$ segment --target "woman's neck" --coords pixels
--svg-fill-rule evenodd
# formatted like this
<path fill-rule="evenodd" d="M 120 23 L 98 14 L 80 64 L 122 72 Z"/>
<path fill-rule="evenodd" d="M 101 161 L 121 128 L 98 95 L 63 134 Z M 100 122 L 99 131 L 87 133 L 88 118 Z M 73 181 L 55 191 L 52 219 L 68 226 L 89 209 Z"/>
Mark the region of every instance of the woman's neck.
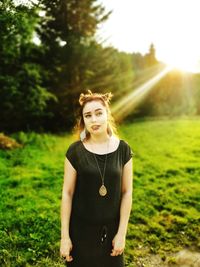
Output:
<path fill-rule="evenodd" d="M 110 138 L 108 134 L 106 133 L 107 134 L 97 135 L 99 136 L 95 135 L 91 135 L 89 139 L 90 142 L 95 143 L 101 144 L 102 143 L 106 143 Z"/>

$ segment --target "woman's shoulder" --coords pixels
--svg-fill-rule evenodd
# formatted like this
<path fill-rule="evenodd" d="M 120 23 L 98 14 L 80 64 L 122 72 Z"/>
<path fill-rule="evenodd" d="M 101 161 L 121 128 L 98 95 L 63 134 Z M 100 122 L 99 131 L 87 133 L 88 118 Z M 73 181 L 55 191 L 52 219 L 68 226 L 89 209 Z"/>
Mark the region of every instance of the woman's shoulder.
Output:
<path fill-rule="evenodd" d="M 73 152 L 74 150 L 74 152 L 80 147 L 81 143 L 81 142 L 82 141 L 78 140 L 76 141 L 75 141 L 69 144 L 68 149 L 67 147 L 67 151 Z"/>
<path fill-rule="evenodd" d="M 130 147 L 127 141 L 118 137 L 114 136 L 113 135 L 112 141 L 113 139 L 113 146 L 118 148 L 121 149 L 119 148 L 124 149 L 125 149 L 129 147 Z"/>
<path fill-rule="evenodd" d="M 133 151 L 131 146 L 129 145 L 128 141 L 121 139 L 120 140 L 121 148 L 121 152 L 123 156 L 123 160 L 125 165 L 133 156 L 135 156 L 135 153 Z"/>
<path fill-rule="evenodd" d="M 130 154 L 133 156 L 135 156 L 135 152 L 134 154 L 132 147 L 129 143 L 129 142 L 123 139 L 120 139 L 120 141 L 121 147 L 123 152 Z"/>
<path fill-rule="evenodd" d="M 129 143 L 127 143 L 129 142 L 123 139 L 120 139 L 120 142 L 123 147 L 125 147 L 129 146 L 130 147 Z"/>
<path fill-rule="evenodd" d="M 77 164 L 77 160 L 78 150 L 79 152 L 78 148 L 80 144 L 80 141 L 75 141 L 73 142 L 69 145 L 65 154 L 66 158 L 70 161 L 71 164 L 74 168 L 75 169 L 77 170 L 78 168 Z"/>

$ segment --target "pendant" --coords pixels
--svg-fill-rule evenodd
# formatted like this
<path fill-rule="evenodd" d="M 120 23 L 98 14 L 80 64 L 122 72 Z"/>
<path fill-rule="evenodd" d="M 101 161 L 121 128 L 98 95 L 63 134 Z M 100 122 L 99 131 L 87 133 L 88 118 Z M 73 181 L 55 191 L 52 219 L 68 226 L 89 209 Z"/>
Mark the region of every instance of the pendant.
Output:
<path fill-rule="evenodd" d="M 99 190 L 99 194 L 102 196 L 105 196 L 107 194 L 107 190 L 105 186 L 103 185 L 102 185 Z"/>

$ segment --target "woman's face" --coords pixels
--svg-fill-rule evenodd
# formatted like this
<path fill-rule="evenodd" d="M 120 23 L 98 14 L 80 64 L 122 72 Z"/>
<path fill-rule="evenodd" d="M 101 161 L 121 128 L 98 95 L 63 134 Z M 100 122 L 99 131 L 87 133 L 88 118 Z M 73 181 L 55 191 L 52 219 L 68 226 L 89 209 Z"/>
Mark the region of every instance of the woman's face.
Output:
<path fill-rule="evenodd" d="M 107 124 L 108 118 L 106 108 L 102 103 L 101 101 L 96 100 L 86 103 L 83 109 L 83 118 L 85 126 L 88 132 L 92 134 L 101 134 L 107 132 Z"/>

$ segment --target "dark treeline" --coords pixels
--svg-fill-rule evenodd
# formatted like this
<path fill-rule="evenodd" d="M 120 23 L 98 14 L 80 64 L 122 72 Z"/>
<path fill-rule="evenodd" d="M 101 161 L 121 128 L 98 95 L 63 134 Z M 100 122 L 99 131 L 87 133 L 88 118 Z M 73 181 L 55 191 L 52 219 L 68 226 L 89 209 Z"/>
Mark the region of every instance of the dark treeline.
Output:
<path fill-rule="evenodd" d="M 154 74 L 155 67 L 159 63 L 156 59 L 156 53 L 153 43 L 145 56 L 138 53 L 129 54 L 124 52 L 120 52 L 112 47 L 105 47 L 95 36 L 97 29 L 101 23 L 108 19 L 110 12 L 95 0 L 54 0 L 50 1 L 41 0 L 36 4 L 16 5 L 10 0 L 3 0 L 0 5 L 0 114 L 1 112 L 0 131 L 11 132 L 22 130 L 53 131 L 61 131 L 70 129 L 74 123 L 74 116 L 78 111 L 78 98 L 80 93 L 87 90 L 103 92 L 111 91 L 114 95 L 113 101 L 117 100 L 137 87 L 140 83 L 144 82 Z M 149 95 L 131 116 L 161 115 L 200 114 L 199 108 L 200 96 L 198 91 L 199 79 L 198 75 L 184 78 L 178 73 L 170 73 L 151 91 Z M 34 42 L 37 38 L 39 43 Z"/>

